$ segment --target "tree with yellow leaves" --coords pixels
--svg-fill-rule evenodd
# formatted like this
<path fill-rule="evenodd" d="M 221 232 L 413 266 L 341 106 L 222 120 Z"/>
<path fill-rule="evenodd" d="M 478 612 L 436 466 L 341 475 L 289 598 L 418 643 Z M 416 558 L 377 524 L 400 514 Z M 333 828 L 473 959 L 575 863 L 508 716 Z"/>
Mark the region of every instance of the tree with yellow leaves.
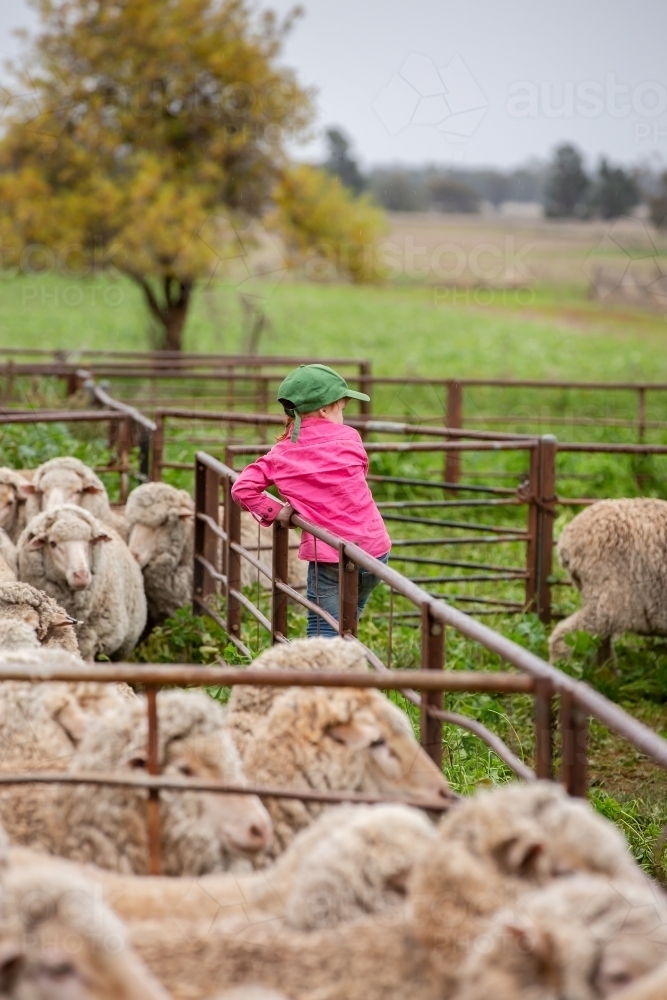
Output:
<path fill-rule="evenodd" d="M 36 0 L 42 24 L 27 62 L 17 73 L 16 94 L 4 113 L 0 146 L 0 234 L 5 269 L 29 249 L 32 261 L 65 260 L 68 274 L 85 275 L 109 266 L 137 282 L 160 331 L 158 347 L 180 350 L 187 309 L 197 282 L 211 277 L 222 260 L 234 256 L 235 234 L 269 211 L 289 228 L 289 238 L 301 247 L 323 241 L 313 214 L 322 213 L 320 194 L 334 215 L 354 214 L 350 199 L 339 189 L 338 198 L 306 181 L 300 167 L 293 174 L 284 153 L 286 141 L 305 136 L 312 119 L 311 95 L 297 84 L 293 71 L 278 64 L 282 41 L 297 11 L 281 23 L 270 11 L 260 15 L 244 0 Z M 335 236 L 328 222 L 323 239 Z M 298 208 L 289 209 L 290 189 Z"/>

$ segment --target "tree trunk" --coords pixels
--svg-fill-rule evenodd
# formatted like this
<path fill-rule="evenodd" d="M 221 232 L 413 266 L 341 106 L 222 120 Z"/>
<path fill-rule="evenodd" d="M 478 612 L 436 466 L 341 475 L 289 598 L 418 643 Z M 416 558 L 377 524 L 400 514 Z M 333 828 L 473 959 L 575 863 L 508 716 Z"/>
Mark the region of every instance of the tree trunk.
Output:
<path fill-rule="evenodd" d="M 133 274 L 131 276 L 141 287 L 151 315 L 158 322 L 159 332 L 156 350 L 182 351 L 182 336 L 194 282 L 180 279 L 172 275 L 165 275 L 162 280 L 162 302 L 158 297 L 146 277 Z"/>

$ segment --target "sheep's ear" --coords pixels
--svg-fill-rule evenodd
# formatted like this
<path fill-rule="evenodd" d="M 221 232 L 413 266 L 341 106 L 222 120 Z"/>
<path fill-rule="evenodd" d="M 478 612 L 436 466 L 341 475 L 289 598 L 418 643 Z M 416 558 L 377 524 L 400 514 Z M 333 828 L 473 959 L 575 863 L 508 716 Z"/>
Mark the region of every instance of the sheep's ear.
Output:
<path fill-rule="evenodd" d="M 94 484 L 84 485 L 83 493 L 100 494 L 105 492 L 104 487 Z"/>
<path fill-rule="evenodd" d="M 523 921 L 519 917 L 508 919 L 505 925 L 506 932 L 510 940 L 518 951 L 531 956 L 541 965 L 548 964 L 552 956 L 552 946 L 548 935 L 545 931 L 534 925 Z"/>
<path fill-rule="evenodd" d="M 57 721 L 65 731 L 71 740 L 76 745 L 81 741 L 90 727 L 92 721 L 91 716 L 86 713 L 74 702 L 70 702 L 57 714 Z"/>
<path fill-rule="evenodd" d="M 36 494 L 38 492 L 36 488 L 32 483 L 26 482 L 21 482 L 17 488 L 17 498 L 19 502 L 25 502 L 29 496 Z"/>
<path fill-rule="evenodd" d="M 537 834 L 530 831 L 525 831 L 510 838 L 499 845 L 496 852 L 500 863 L 507 872 L 525 876 L 532 873 L 544 852 L 544 842 Z"/>
<path fill-rule="evenodd" d="M 180 519 L 190 519 L 194 517 L 194 513 L 193 510 L 187 507 L 183 507 L 178 510 L 177 514 Z"/>
<path fill-rule="evenodd" d="M 353 718 L 351 722 L 331 727 L 326 731 L 335 741 L 346 746 L 354 751 L 365 749 L 382 739 L 382 733 L 378 727 L 360 721 Z"/>
<path fill-rule="evenodd" d="M 92 539 L 93 544 L 100 542 L 108 542 L 112 541 L 112 536 L 107 533 L 103 531 L 101 531 L 94 535 Z"/>
<path fill-rule="evenodd" d="M 77 624 L 77 619 L 75 619 L 65 613 L 64 613 L 56 618 L 51 619 L 49 622 L 50 627 L 58 628 L 67 626 Z"/>
<path fill-rule="evenodd" d="M 45 541 L 44 537 L 40 536 L 33 536 L 29 541 L 27 546 L 29 550 L 37 550 L 43 547 Z"/>

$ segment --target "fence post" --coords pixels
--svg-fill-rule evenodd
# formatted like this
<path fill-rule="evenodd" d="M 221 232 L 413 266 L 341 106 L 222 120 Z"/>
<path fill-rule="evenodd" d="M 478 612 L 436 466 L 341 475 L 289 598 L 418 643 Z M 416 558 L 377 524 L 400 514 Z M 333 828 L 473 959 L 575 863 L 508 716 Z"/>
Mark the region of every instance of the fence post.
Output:
<path fill-rule="evenodd" d="M 278 521 L 274 521 L 273 526 L 272 590 L 272 642 L 276 643 L 278 635 L 287 638 L 288 628 L 288 596 L 276 587 L 276 581 L 289 583 L 289 527 L 281 525 Z"/>
<path fill-rule="evenodd" d="M 150 875 L 161 875 L 161 841 L 160 818 L 159 789 L 150 789 L 148 794 L 147 811 L 149 859 L 148 870 Z M 148 726 L 147 769 L 148 775 L 159 775 L 158 725 L 157 706 L 157 688 L 154 684 L 146 687 Z"/>
<path fill-rule="evenodd" d="M 119 463 L 121 471 L 120 499 L 121 503 L 126 503 L 129 492 L 129 455 L 132 444 L 132 422 L 129 417 L 125 417 L 120 423 L 118 439 L 118 449 Z"/>
<path fill-rule="evenodd" d="M 201 556 L 214 566 L 217 564 L 218 538 L 209 528 L 205 521 L 199 519 L 197 515 L 201 513 L 208 515 L 219 525 L 218 501 L 219 495 L 219 478 L 215 471 L 207 466 L 197 458 L 195 466 L 195 517 L 194 540 L 193 611 L 197 611 L 197 605 L 203 605 L 206 597 L 216 592 L 217 588 L 216 582 L 196 557 Z"/>
<path fill-rule="evenodd" d="M 358 584 L 359 572 L 357 566 L 345 553 L 345 546 L 341 544 L 339 552 L 339 632 L 341 636 L 348 634 L 357 636 L 358 594 Z"/>
<path fill-rule="evenodd" d="M 226 627 L 229 634 L 239 638 L 241 633 L 241 605 L 237 598 L 232 595 L 231 590 L 241 591 L 241 557 L 238 552 L 232 551 L 232 543 L 241 545 L 241 510 L 234 501 L 231 494 L 232 483 L 231 478 L 225 478 L 225 506 L 226 556 L 224 573 L 226 577 Z"/>
<path fill-rule="evenodd" d="M 145 427 L 139 424 L 138 429 L 139 459 L 139 471 L 146 481 L 150 478 L 151 468 L 151 445 L 152 433 Z"/>
<path fill-rule="evenodd" d="M 538 503 L 540 476 L 540 464 L 541 452 L 537 446 L 530 449 L 530 461 L 528 482 L 522 484 L 518 495 L 527 487 L 528 497 L 528 523 L 527 527 L 528 537 L 526 552 L 526 566 L 527 574 L 525 589 L 525 607 L 527 612 L 535 609 L 537 593 L 537 564 L 539 517 L 539 508 Z"/>
<path fill-rule="evenodd" d="M 434 618 L 430 603 L 423 603 L 421 609 L 421 669 L 442 671 L 444 665 L 445 647 L 445 626 Z M 443 709 L 443 694 L 439 692 L 423 692 L 421 694 L 421 745 L 438 767 L 442 767 L 442 723 L 428 714 L 428 708 Z"/>
<path fill-rule="evenodd" d="M 371 396 L 371 362 L 367 360 L 359 362 L 359 378 L 358 383 L 359 391 Z M 363 421 L 371 419 L 372 409 L 372 401 L 361 401 L 360 402 L 360 416 Z M 364 427 L 361 427 L 360 432 L 362 439 L 366 439 L 366 432 Z"/>
<path fill-rule="evenodd" d="M 555 512 L 556 451 L 557 441 L 553 435 L 544 435 L 539 440 L 538 449 L 540 453 L 539 466 L 539 489 L 537 497 L 537 525 L 536 566 L 535 583 L 537 611 L 541 621 L 547 624 L 551 622 L 551 586 L 550 582 L 553 564 L 553 532 Z"/>
<path fill-rule="evenodd" d="M 551 681 L 547 678 L 535 680 L 535 773 L 538 778 L 552 780 L 553 776 L 553 687 Z"/>
<path fill-rule="evenodd" d="M 570 692 L 564 691 L 560 697 L 561 761 L 561 781 L 569 795 L 586 799 L 588 792 L 588 717 L 585 711 L 578 705 Z"/>
<path fill-rule="evenodd" d="M 162 466 L 164 455 L 165 416 L 160 413 L 155 415 L 156 430 L 153 439 L 153 449 L 151 479 L 156 482 L 161 480 L 162 474 Z"/>
<path fill-rule="evenodd" d="M 645 439 L 646 407 L 646 387 L 642 386 L 638 389 L 638 443 L 643 444 Z"/>
<path fill-rule="evenodd" d="M 447 389 L 446 427 L 461 428 L 463 420 L 463 387 L 461 383 L 456 381 L 448 381 Z M 461 466 L 461 452 L 445 452 L 444 481 L 455 483 L 460 482 Z"/>

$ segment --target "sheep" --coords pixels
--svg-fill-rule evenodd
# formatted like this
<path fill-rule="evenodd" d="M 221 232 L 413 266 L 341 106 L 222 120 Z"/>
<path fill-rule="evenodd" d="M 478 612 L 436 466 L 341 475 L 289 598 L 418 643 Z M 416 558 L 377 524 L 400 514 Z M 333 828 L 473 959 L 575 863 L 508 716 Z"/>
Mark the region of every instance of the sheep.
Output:
<path fill-rule="evenodd" d="M 29 868 L 9 869 L 2 875 L 2 907 L 0 913 L 0 994 L 8 1000 L 158 1000 L 169 1000 L 168 995 L 140 961 L 128 942 L 126 931 L 121 922 L 101 900 L 99 892 L 84 879 L 58 873 L 54 868 L 37 865 Z"/>
<path fill-rule="evenodd" d="M 26 523 L 25 501 L 28 495 L 26 489 L 28 482 L 26 478 L 15 470 L 5 467 L 0 467 L 0 526 L 7 534 L 12 542 L 16 542 Z"/>
<path fill-rule="evenodd" d="M 4 681 L 0 686 L 0 770 L 66 770 L 75 748 L 96 718 L 113 708 L 121 709 L 136 697 L 128 685 L 112 685 L 87 682 L 44 682 L 37 684 L 27 681 Z M 0 621 L 0 666 L 7 667 L 49 670 L 81 666 L 80 658 L 65 651 L 40 647 L 34 632 L 25 622 L 11 620 Z M 8 630 L 16 648 L 9 651 L 5 637 Z"/>
<path fill-rule="evenodd" d="M 515 786 L 484 793 L 457 807 L 441 822 L 437 839 L 419 853 L 407 882 L 407 907 L 363 916 L 333 928 L 299 931 L 270 922 L 255 924 L 242 933 L 217 921 L 200 926 L 171 928 L 156 920 L 132 925 L 132 940 L 147 964 L 162 978 L 177 1000 L 198 1000 L 211 994 L 216 983 L 237 984 L 252 982 L 283 990 L 294 1000 L 386 1000 L 386 996 L 408 995 L 414 1000 L 439 1000 L 452 995 L 460 967 L 471 944 L 487 931 L 496 910 L 515 904 L 521 896 L 551 882 L 564 881 L 566 873 L 593 873 L 602 880 L 617 877 L 639 894 L 647 892 L 648 879 L 628 861 L 627 848 L 611 824 L 596 815 L 587 805 L 570 800 L 559 787 L 542 782 L 533 786 Z"/>
<path fill-rule="evenodd" d="M 147 794 L 144 789 L 104 786 L 92 793 L 86 784 L 12 789 L 0 793 L 0 811 L 10 837 L 20 844 L 28 844 L 52 854 L 128 873 L 145 873 L 148 854 L 145 805 Z M 270 842 L 271 828 L 270 818 L 258 798 L 248 794 L 161 792 L 162 870 L 168 875 L 197 874 L 228 869 L 239 859 L 243 865 Z M 224 725 L 224 709 L 202 692 L 166 691 L 158 694 L 159 730 L 159 767 L 168 776 L 189 775 L 234 785 L 245 784 L 239 756 Z M 126 774 L 145 773 L 148 732 L 145 697 L 137 697 L 118 708 L 106 712 L 94 726 L 88 728 L 70 760 L 67 772 L 116 771 Z"/>
<path fill-rule="evenodd" d="M 142 570 L 147 601 L 149 620 L 157 625 L 192 600 L 193 561 L 194 502 L 187 492 L 161 482 L 151 482 L 140 486 L 130 494 L 126 508 L 126 518 L 129 529 L 129 549 Z"/>
<path fill-rule="evenodd" d="M 270 921 L 305 931 L 347 923 L 367 913 L 391 912 L 404 905 L 408 872 L 436 837 L 435 825 L 421 812 L 398 804 L 368 806 L 340 806 L 328 812 L 296 836 L 288 849 L 270 868 L 243 877 L 229 873 L 204 875 L 196 879 L 127 876 L 96 870 L 95 877 L 104 887 L 106 901 L 128 922 L 162 919 L 171 913 L 180 927 L 204 919 L 229 932 Z M 18 863 L 25 863 L 19 848 Z M 12 858 L 17 862 L 16 847 Z"/>
<path fill-rule="evenodd" d="M 436 836 L 435 827 L 423 813 L 399 804 L 343 807 L 327 812 L 293 840 L 289 851 L 298 861 L 286 903 L 286 921 L 288 926 L 304 931 L 337 926 L 369 913 L 390 912 L 404 905 L 408 879 L 415 863 L 424 851 L 428 850 Z"/>
<path fill-rule="evenodd" d="M 120 536 L 81 507 L 65 504 L 38 514 L 28 525 L 17 542 L 19 573 L 22 580 L 42 589 L 79 620 L 76 628 L 81 654 L 84 659 L 91 660 L 100 655 L 121 659 L 127 657 L 138 641 L 146 624 L 147 611 L 141 571 Z"/>
<path fill-rule="evenodd" d="M 15 547 L 8 534 L 0 527 L 0 584 L 10 583 L 16 581 L 17 577 L 17 560 Z"/>
<path fill-rule="evenodd" d="M 61 648 L 78 655 L 79 647 L 74 628 L 76 621 L 54 600 L 44 592 L 22 581 L 0 585 L 0 622 L 14 620 L 23 622 L 32 628 L 40 645 L 49 648 Z"/>
<path fill-rule="evenodd" d="M 640 498 L 599 501 L 581 512 L 564 529 L 558 543 L 558 557 L 582 596 L 583 607 L 557 625 L 551 635 L 549 646 L 551 661 L 566 659 L 571 651 L 563 639 L 568 633 L 579 630 L 598 636 L 603 642 L 602 657 L 611 655 L 611 640 L 626 631 L 650 635 L 667 635 L 667 615 L 664 598 L 667 587 L 667 562 L 664 555 L 667 545 L 667 501 Z"/>
<path fill-rule="evenodd" d="M 644 884 L 645 876 L 633 861 L 624 837 L 614 825 L 600 817 L 583 801 L 570 798 L 560 786 L 550 782 L 537 782 L 527 786 L 514 785 L 479 794 L 461 804 L 443 819 L 437 840 L 429 852 L 429 864 L 415 867 L 409 891 L 416 932 L 430 949 L 443 950 L 449 963 L 453 952 L 460 954 L 471 944 L 482 920 L 501 907 L 510 905 L 531 887 L 545 885 L 554 878 L 579 871 Z"/>
<path fill-rule="evenodd" d="M 37 468 L 30 482 L 25 483 L 23 490 L 27 497 L 26 506 L 26 519 L 27 523 L 40 512 L 48 510 L 63 504 L 71 504 L 80 506 L 96 518 L 114 529 L 125 539 L 127 535 L 127 527 L 124 517 L 111 509 L 105 486 L 91 468 L 76 458 L 68 457 L 59 457 L 47 461 Z"/>
<path fill-rule="evenodd" d="M 230 700 L 229 725 L 239 748 L 247 776 L 254 784 L 293 788 L 356 791 L 394 796 L 403 794 L 433 802 L 438 799 L 451 804 L 455 799 L 441 771 L 418 745 L 406 715 L 376 689 L 328 688 L 249 689 L 236 686 Z M 268 669 L 368 669 L 361 645 L 343 640 L 306 639 L 268 650 L 255 660 L 252 667 Z M 274 825 L 275 841 L 267 856 L 275 857 L 288 846 L 296 832 L 306 826 L 323 810 L 321 805 L 282 798 L 267 803 Z"/>
<path fill-rule="evenodd" d="M 488 929 L 473 945 L 461 969 L 455 1000 L 555 1000 L 606 1000 L 628 984 L 640 981 L 664 962 L 667 945 L 667 901 L 659 888 L 646 882 L 642 885 L 578 874 L 572 878 L 557 881 L 546 888 L 523 897 L 512 911 L 498 913 Z"/>

